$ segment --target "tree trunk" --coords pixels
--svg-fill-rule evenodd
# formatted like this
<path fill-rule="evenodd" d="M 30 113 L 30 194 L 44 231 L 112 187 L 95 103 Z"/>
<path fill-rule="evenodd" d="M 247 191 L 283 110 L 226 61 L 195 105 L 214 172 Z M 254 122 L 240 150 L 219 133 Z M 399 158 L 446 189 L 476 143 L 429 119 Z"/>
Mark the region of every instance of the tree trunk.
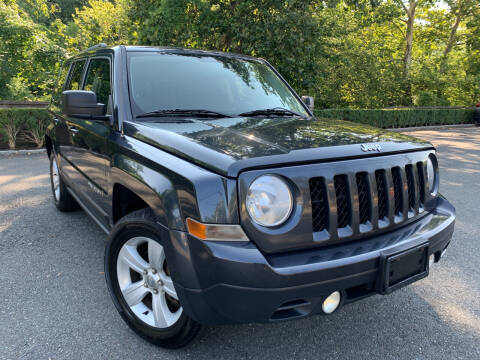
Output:
<path fill-rule="evenodd" d="M 412 56 L 414 33 L 414 28 L 415 14 L 417 2 L 413 0 L 410 0 L 408 9 L 404 6 L 407 16 L 406 43 L 403 65 L 403 72 L 405 84 L 405 105 L 411 105 L 412 103 L 411 78 L 410 80 L 410 68 L 412 60 Z"/>
<path fill-rule="evenodd" d="M 455 22 L 451 30 L 448 42 L 443 54 L 444 59 L 446 59 L 453 48 L 455 44 L 456 40 L 456 34 L 460 23 L 462 19 L 462 16 L 460 12 L 458 12 L 456 17 Z"/>

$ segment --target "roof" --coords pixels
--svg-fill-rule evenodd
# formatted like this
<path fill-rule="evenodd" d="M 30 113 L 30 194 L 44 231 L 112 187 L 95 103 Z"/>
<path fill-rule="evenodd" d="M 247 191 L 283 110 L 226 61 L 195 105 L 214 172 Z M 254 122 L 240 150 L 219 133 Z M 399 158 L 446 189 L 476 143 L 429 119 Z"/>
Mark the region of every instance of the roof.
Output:
<path fill-rule="evenodd" d="M 124 47 L 127 52 L 153 52 L 170 53 L 190 55 L 208 55 L 228 57 L 234 58 L 238 58 L 258 61 L 263 59 L 261 59 L 241 54 L 234 53 L 209 50 L 194 49 L 190 49 L 175 47 L 151 46 L 129 45 L 124 45 L 108 46 L 104 44 L 98 44 L 82 51 L 72 57 L 76 57 L 90 53 L 103 52 L 106 50 L 114 50 L 120 47 Z"/>

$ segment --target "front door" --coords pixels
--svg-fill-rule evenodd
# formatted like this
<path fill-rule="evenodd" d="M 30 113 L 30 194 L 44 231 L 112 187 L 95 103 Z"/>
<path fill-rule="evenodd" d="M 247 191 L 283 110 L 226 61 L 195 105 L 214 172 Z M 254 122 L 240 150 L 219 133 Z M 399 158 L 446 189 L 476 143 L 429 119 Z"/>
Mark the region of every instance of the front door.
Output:
<path fill-rule="evenodd" d="M 73 143 L 73 150 L 70 154 L 70 159 L 76 170 L 80 175 L 80 181 L 79 188 L 82 199 L 96 217 L 98 219 L 108 227 L 108 207 L 106 181 L 106 170 L 109 165 L 109 160 L 106 154 L 106 140 L 112 130 L 112 128 L 108 122 L 98 120 L 89 120 L 70 117 L 68 121 Z M 99 58 L 91 58 L 88 63 L 84 81 L 83 90 L 94 91 L 97 97 L 97 102 L 105 104 L 107 108 L 107 114 L 111 114 L 109 100 L 111 97 L 111 63 L 109 58 L 103 57 Z"/>
<path fill-rule="evenodd" d="M 78 192 L 81 190 L 77 187 L 81 182 L 81 178 L 80 174 L 76 169 L 73 160 L 76 151 L 74 143 L 75 132 L 70 130 L 74 128 L 75 123 L 59 109 L 59 110 L 54 120 L 56 123 L 56 140 L 59 147 L 59 152 L 61 156 L 60 166 L 63 174 L 67 179 L 74 191 Z M 62 90 L 80 90 L 82 86 L 83 77 L 86 59 L 80 59 L 72 63 L 70 69 L 66 82 Z M 61 103 L 61 98 L 57 100 Z M 58 97 L 62 97 L 60 93 Z"/>

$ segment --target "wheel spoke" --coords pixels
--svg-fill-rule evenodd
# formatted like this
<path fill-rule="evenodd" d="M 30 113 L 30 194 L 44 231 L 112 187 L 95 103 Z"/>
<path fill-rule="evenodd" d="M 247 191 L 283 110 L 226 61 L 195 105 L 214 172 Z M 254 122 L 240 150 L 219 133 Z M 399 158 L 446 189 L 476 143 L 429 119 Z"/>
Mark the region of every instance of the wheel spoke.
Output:
<path fill-rule="evenodd" d="M 164 293 L 161 292 L 152 296 L 152 308 L 155 322 L 155 326 L 160 327 L 167 327 L 171 325 L 175 320 L 175 318 L 172 313 L 168 307 Z"/>
<path fill-rule="evenodd" d="M 178 300 L 178 297 L 175 290 L 172 279 L 164 274 L 160 276 L 162 277 L 161 278 L 163 283 L 163 288 L 166 293 L 175 299 Z"/>
<path fill-rule="evenodd" d="M 149 268 L 149 264 L 141 257 L 136 248 L 136 246 L 124 245 L 121 250 L 118 257 L 118 261 L 121 261 L 128 265 L 131 269 L 139 273 L 143 273 L 143 271 Z"/>
<path fill-rule="evenodd" d="M 148 256 L 149 262 L 151 267 L 155 268 L 160 271 L 162 269 L 164 260 L 165 259 L 164 250 L 162 246 L 155 241 L 153 240 L 149 240 L 148 243 Z"/>
<path fill-rule="evenodd" d="M 125 299 L 125 300 L 129 306 L 133 306 L 141 302 L 146 295 L 147 294 L 147 290 L 144 286 L 143 281 L 137 281 L 139 282 L 132 283 L 130 284 L 122 290 L 122 293 Z"/>

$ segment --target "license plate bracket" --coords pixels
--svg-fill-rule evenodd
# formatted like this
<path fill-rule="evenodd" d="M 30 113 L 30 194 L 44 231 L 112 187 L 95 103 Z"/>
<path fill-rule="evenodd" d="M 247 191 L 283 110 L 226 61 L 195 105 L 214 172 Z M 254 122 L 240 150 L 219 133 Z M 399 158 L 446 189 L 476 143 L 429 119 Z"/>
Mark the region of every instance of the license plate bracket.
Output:
<path fill-rule="evenodd" d="M 403 287 L 428 276 L 429 271 L 428 250 L 428 243 L 424 243 L 409 249 L 391 254 L 383 254 L 380 259 L 379 278 L 377 290 L 382 294 L 388 294 Z"/>

